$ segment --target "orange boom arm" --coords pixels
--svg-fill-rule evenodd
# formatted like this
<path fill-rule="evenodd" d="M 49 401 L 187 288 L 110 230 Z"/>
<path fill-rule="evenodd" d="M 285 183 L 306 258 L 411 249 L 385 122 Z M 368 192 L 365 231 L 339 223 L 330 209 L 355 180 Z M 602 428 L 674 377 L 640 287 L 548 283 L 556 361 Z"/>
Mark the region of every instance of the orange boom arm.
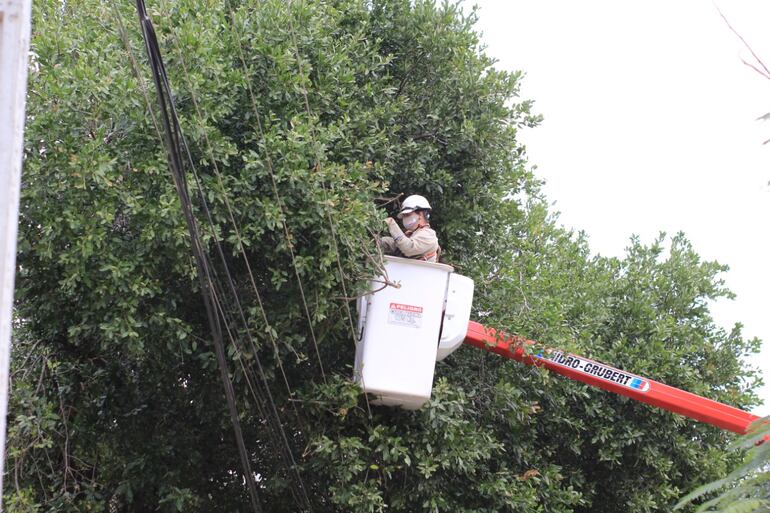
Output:
<path fill-rule="evenodd" d="M 741 434 L 747 433 L 750 425 L 760 417 L 725 404 L 690 393 L 583 357 L 556 351 L 549 352 L 547 356 L 533 355 L 526 352 L 525 348 L 536 343 L 519 337 L 513 337 L 486 328 L 478 323 L 470 321 L 464 343 L 528 365 L 540 366 L 571 379 L 599 388 L 706 423 Z"/>

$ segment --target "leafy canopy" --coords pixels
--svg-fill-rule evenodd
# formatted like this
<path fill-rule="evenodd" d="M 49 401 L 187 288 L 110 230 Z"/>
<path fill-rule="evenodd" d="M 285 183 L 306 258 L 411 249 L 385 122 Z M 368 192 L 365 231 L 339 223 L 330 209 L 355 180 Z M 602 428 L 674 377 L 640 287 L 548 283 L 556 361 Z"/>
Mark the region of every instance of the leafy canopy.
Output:
<path fill-rule="evenodd" d="M 450 4 L 401 0 L 310 2 L 257 1 L 199 2 L 180 0 L 149 5 L 163 51 L 181 120 L 200 178 L 200 188 L 211 207 L 214 227 L 205 229 L 206 243 L 222 242 L 255 346 L 231 346 L 228 357 L 249 452 L 265 511 L 296 511 L 289 474 L 249 393 L 246 377 L 259 356 L 314 511 L 588 512 L 666 512 L 682 491 L 719 475 L 735 458 L 726 452 L 727 434 L 467 348 L 438 365 L 433 401 L 415 413 L 368 405 L 350 379 L 354 347 L 349 300 L 376 268 L 375 237 L 397 193 L 428 195 L 447 260 L 476 281 L 475 317 L 485 323 L 584 354 L 739 407 L 755 405 L 755 374 L 741 359 L 756 352 L 759 343 L 713 325 L 707 301 L 728 294 L 719 277 L 725 267 L 701 260 L 682 235 L 645 244 L 633 239 L 625 259 L 592 257 L 584 236 L 559 229 L 540 194 L 517 134 L 540 120 L 518 93 L 522 74 L 499 71 L 480 46 L 473 15 Z M 178 200 L 168 174 L 143 47 L 130 6 L 88 0 L 34 2 L 34 70 L 31 74 L 20 235 L 12 400 L 9 422 L 6 507 L 10 511 L 247 511 L 248 503 Z M 240 251 L 242 246 L 254 276 L 255 291 Z"/>

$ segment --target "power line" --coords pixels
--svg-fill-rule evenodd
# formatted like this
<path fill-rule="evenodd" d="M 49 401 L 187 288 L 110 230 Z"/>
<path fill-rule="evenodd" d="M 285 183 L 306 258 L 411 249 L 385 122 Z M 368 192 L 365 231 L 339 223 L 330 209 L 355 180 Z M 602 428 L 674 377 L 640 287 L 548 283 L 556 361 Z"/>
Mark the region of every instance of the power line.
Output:
<path fill-rule="evenodd" d="M 168 82 L 156 36 L 151 22 L 147 15 L 144 0 L 136 0 L 136 6 L 150 64 L 159 104 L 164 138 L 170 170 L 175 184 L 191 239 L 192 249 L 198 269 L 202 295 L 209 325 L 213 339 L 218 363 L 243 470 L 248 487 L 253 510 L 257 513 L 262 512 L 250 462 L 244 441 L 226 358 L 219 315 L 215 306 L 216 302 L 208 259 L 205 253 L 188 192 L 181 149 L 181 137 L 178 119 L 173 104 L 173 98 Z"/>
<path fill-rule="evenodd" d="M 295 460 L 258 354 L 258 349 L 251 335 L 242 305 L 222 247 L 216 234 L 216 229 L 192 155 L 180 126 L 173 95 L 171 90 L 151 23 L 144 12 L 143 29 L 162 110 L 167 145 L 173 143 L 169 153 L 169 162 L 186 216 L 195 221 L 184 172 L 185 160 L 195 180 L 199 200 L 212 233 L 217 255 L 221 261 L 225 280 L 220 277 L 203 249 L 204 245 L 196 223 L 191 223 L 195 230 L 190 230 L 193 246 L 201 276 L 206 276 L 203 292 L 208 293 L 209 301 L 204 298 L 207 308 L 211 305 L 215 316 L 211 331 L 222 350 L 216 349 L 221 369 L 228 369 L 224 354 L 223 334 L 220 319 L 224 322 L 225 331 L 231 343 L 236 349 L 236 356 L 248 388 L 254 398 L 258 413 L 267 423 L 267 428 L 272 444 L 280 452 L 283 463 L 292 475 L 289 480 L 292 493 L 297 504 L 305 511 L 311 511 L 310 501 Z M 254 484 L 254 475 L 250 469 L 239 423 L 233 424 L 253 504 L 258 506 Z M 257 368 L 258 380 L 250 366 L 244 364 L 238 342 L 237 329 L 238 319 L 243 325 L 243 331 L 252 348 Z M 225 372 L 223 378 L 230 409 L 237 412 L 229 374 Z M 229 205 L 219 171 L 215 163 L 215 171 L 227 203 L 230 219 L 239 237 L 240 233 Z M 252 284 L 256 295 L 260 298 L 243 246 L 239 239 L 239 247 L 246 262 Z M 237 313 L 235 320 L 224 305 L 228 297 Z M 269 329 L 268 320 L 260 299 L 259 303 L 264 322 Z M 288 394 L 293 394 L 283 373 Z M 273 334 L 269 331 L 276 353 L 277 349 Z M 206 136 L 213 161 L 213 150 Z M 284 371 L 278 355 L 278 365 Z"/>

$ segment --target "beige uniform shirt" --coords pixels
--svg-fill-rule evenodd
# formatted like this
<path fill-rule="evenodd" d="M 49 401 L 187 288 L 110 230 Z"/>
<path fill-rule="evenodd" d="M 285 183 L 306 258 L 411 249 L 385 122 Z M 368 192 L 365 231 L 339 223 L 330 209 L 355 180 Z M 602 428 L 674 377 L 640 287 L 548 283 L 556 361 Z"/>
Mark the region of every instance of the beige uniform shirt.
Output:
<path fill-rule="evenodd" d="M 418 258 L 424 255 L 433 253 L 433 255 L 425 261 L 432 262 L 437 262 L 439 245 L 437 236 L 435 231 L 427 226 L 419 228 L 407 237 L 403 232 L 398 224 L 395 222 L 389 225 L 389 230 L 392 237 L 382 237 L 380 240 L 380 245 L 384 252 L 388 254 L 410 258 Z"/>

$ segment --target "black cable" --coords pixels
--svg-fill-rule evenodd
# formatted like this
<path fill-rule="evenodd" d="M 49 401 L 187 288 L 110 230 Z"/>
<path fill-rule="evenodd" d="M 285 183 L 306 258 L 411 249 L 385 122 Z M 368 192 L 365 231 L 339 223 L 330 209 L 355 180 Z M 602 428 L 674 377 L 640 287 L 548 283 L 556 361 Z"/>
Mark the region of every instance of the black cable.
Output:
<path fill-rule="evenodd" d="M 212 289 L 212 279 L 209 265 L 201 244 L 201 240 L 188 193 L 180 147 L 180 130 L 178 119 L 169 113 L 169 107 L 173 101 L 155 32 L 147 14 L 144 0 L 136 0 L 137 11 L 151 67 L 160 109 L 169 166 L 177 190 L 192 243 L 192 249 L 199 271 L 202 296 L 214 344 L 229 411 L 244 474 L 248 487 L 253 510 L 257 513 L 262 513 L 254 477 L 249 460 L 238 415 L 232 383 L 229 377 L 229 373 L 222 336 L 222 329 L 219 316 L 214 305 L 215 299 Z"/>
<path fill-rule="evenodd" d="M 263 391 L 257 399 L 266 402 L 269 407 L 266 412 L 262 410 L 262 416 L 268 423 L 268 431 L 272 438 L 274 446 L 280 450 L 283 462 L 289 472 L 293 474 L 292 485 L 292 491 L 296 502 L 308 511 L 312 510 L 308 496 L 302 479 L 297 469 L 297 465 L 284 429 L 273 397 L 259 357 L 256 345 L 249 331 L 245 313 L 242 307 L 234 280 L 231 275 L 224 251 L 216 235 L 212 240 L 219 256 L 233 302 L 244 327 L 244 332 L 254 350 L 254 355 Z M 172 120 L 175 120 L 178 138 L 178 149 L 183 149 L 196 183 L 199 199 L 209 225 L 214 234 L 215 226 L 203 189 L 202 183 L 193 163 L 193 158 L 183 133 L 179 127 L 178 116 L 165 69 L 163 69 L 162 77 L 166 89 L 169 93 L 169 106 Z M 213 278 L 212 283 L 216 285 L 221 282 L 214 268 L 210 267 Z M 225 298 L 224 290 L 220 287 L 219 297 Z M 232 344 L 237 345 L 235 338 L 230 337 Z"/>
<path fill-rule="evenodd" d="M 169 163 L 192 239 L 193 250 L 199 269 L 203 295 L 209 321 L 217 352 L 217 356 L 244 471 L 246 473 L 253 505 L 256 511 L 261 511 L 237 413 L 233 389 L 227 368 L 220 315 L 231 343 L 237 348 L 238 344 L 230 328 L 237 324 L 228 315 L 222 303 L 226 295 L 216 271 L 208 260 L 193 212 L 184 171 L 184 155 L 195 179 L 200 200 L 210 227 L 214 230 L 214 224 L 193 159 L 180 126 L 173 95 L 163 63 L 154 30 L 146 12 L 143 0 L 137 0 L 137 7 L 160 104 Z M 308 495 L 300 474 L 258 355 L 256 345 L 251 337 L 246 319 L 224 252 L 218 239 L 214 237 L 214 242 L 223 267 L 231 297 L 250 343 L 253 349 L 260 379 L 250 378 L 255 374 L 240 361 L 247 384 L 253 395 L 258 414 L 267 421 L 268 433 L 274 446 L 279 449 L 283 463 L 292 475 L 290 488 L 296 502 L 304 511 L 312 511 Z"/>

